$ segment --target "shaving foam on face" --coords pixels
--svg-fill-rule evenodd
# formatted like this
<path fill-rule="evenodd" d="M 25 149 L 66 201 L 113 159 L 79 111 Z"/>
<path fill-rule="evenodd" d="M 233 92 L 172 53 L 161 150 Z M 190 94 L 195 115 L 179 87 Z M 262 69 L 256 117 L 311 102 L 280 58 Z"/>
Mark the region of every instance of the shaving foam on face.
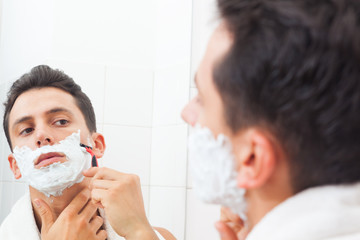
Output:
<path fill-rule="evenodd" d="M 246 220 L 246 216 L 247 206 L 245 198 L 245 189 L 239 188 L 237 185 L 237 174 L 235 164 L 235 158 L 232 149 L 232 145 L 229 138 L 222 134 L 220 134 L 215 138 L 209 128 L 203 127 L 197 124 L 189 138 L 189 155 L 190 169 L 192 176 L 192 180 L 194 191 L 201 200 L 207 203 L 218 204 L 230 208 L 233 212 L 237 214 L 244 220 Z"/>
<path fill-rule="evenodd" d="M 32 151 L 28 146 L 16 147 L 15 148 L 13 153 L 23 178 L 29 185 L 43 193 L 48 197 L 51 195 L 56 197 L 62 195 L 63 190 L 72 186 L 73 185 L 82 181 L 84 177 L 82 171 L 91 167 L 91 156 L 84 148 L 80 147 L 80 129 L 78 132 L 74 133 L 58 143 L 54 145 L 47 145 Z M 62 163 L 58 162 L 36 170 L 34 162 L 40 155 L 53 152 L 62 153 L 66 156 L 67 161 Z"/>

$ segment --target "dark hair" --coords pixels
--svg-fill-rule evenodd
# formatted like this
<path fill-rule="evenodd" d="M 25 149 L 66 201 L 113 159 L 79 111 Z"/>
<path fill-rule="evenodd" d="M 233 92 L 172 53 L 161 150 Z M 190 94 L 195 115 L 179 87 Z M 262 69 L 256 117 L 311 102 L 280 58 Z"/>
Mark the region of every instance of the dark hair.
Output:
<path fill-rule="evenodd" d="M 90 100 L 84 92 L 82 92 L 81 87 L 74 82 L 74 80 L 60 70 L 55 70 L 45 65 L 40 65 L 32 68 L 30 72 L 25 74 L 13 83 L 9 91 L 7 96 L 7 100 L 4 104 L 5 106 L 5 110 L 3 120 L 3 126 L 6 137 L 10 147 L 12 149 L 11 139 L 9 133 L 9 115 L 12 108 L 17 98 L 23 93 L 29 90 L 33 89 L 37 89 L 47 87 L 53 87 L 61 89 L 70 94 L 74 97 L 76 104 L 81 111 L 85 119 L 88 128 L 90 132 L 96 132 L 96 120 L 94 110 Z"/>
<path fill-rule="evenodd" d="M 231 49 L 218 62 L 213 72 L 214 81 L 224 103 L 226 121 L 234 133 L 248 127 L 258 127 L 266 129 L 274 135 L 284 150 L 289 163 L 293 190 L 297 192 L 313 186 L 354 183 L 360 181 L 360 1 L 353 0 L 217 0 L 220 14 L 233 38 Z"/>

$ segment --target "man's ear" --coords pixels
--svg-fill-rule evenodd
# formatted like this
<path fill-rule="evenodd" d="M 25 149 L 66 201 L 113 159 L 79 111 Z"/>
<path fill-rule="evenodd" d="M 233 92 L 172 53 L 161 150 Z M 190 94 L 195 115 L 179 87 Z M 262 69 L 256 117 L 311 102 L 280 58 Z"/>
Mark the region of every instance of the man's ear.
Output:
<path fill-rule="evenodd" d="M 8 157 L 8 159 L 11 171 L 13 172 L 15 179 L 17 179 L 21 178 L 21 173 L 14 156 L 12 155 L 14 154 L 10 154 Z"/>
<path fill-rule="evenodd" d="M 101 158 L 104 154 L 104 152 L 106 148 L 104 137 L 102 134 L 98 133 L 93 133 L 92 136 L 93 144 L 92 149 L 96 157 L 97 158 Z"/>
<path fill-rule="evenodd" d="M 255 129 L 250 129 L 242 132 L 237 141 L 235 141 L 234 151 L 236 156 L 237 162 L 237 170 L 238 174 L 237 181 L 239 187 L 247 189 L 258 188 L 264 185 L 270 179 L 274 172 L 275 167 L 277 162 L 278 155 L 277 146 L 273 140 L 271 139 L 269 134 Z"/>

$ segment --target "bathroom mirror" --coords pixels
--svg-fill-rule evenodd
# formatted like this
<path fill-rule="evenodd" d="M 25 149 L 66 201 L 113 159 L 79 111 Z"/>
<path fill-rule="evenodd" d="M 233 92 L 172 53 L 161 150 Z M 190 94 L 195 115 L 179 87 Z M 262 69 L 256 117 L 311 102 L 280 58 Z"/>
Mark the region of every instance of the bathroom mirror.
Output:
<path fill-rule="evenodd" d="M 188 174 L 187 147 L 188 126 L 181 120 L 180 113 L 182 108 L 197 91 L 192 79 L 206 47 L 207 42 L 216 24 L 216 14 L 215 1 L 203 0 L 106 0 L 102 1 L 84 0 L 75 1 L 67 0 L 0 0 L 0 98 L 2 103 L 12 82 L 36 65 L 45 64 L 57 69 L 61 69 L 79 84 L 92 101 L 96 114 L 98 131 L 104 134 L 107 147 L 104 157 L 98 161 L 101 166 L 109 167 L 123 172 L 136 174 L 140 176 L 146 212 L 152 225 L 167 228 L 180 240 L 210 239 L 219 239 L 213 225 L 219 215 L 219 207 L 202 204 L 192 193 L 191 179 Z M 26 184 L 21 180 L 15 180 L 6 158 L 10 152 L 3 130 L 1 129 L 0 155 L 2 159 L 0 166 L 0 223 L 4 220 L 17 199 L 23 195 L 27 188 Z M 3 106 L 1 112 L 1 120 L 3 115 Z"/>

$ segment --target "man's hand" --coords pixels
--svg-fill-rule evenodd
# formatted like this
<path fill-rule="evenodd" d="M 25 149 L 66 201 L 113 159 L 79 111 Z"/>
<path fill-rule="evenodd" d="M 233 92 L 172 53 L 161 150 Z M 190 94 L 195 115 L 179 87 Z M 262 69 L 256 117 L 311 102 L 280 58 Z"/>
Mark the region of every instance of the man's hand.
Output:
<path fill-rule="evenodd" d="M 93 177 L 90 185 L 92 202 L 98 204 L 104 208 L 106 216 L 114 230 L 116 231 L 118 235 L 122 236 L 129 240 L 135 239 L 152 240 L 158 239 L 147 218 L 145 212 L 141 189 L 139 177 L 135 175 L 121 173 L 111 169 L 95 167 L 83 172 L 86 177 Z"/>
<path fill-rule="evenodd" d="M 42 223 L 41 232 L 41 240 L 73 240 L 77 239 L 98 240 L 105 240 L 107 236 L 106 230 L 100 230 L 104 220 L 99 216 L 96 215 L 97 210 L 97 206 L 90 201 L 90 191 L 87 189 L 82 190 L 64 210 L 59 216 L 55 222 L 54 220 L 50 208 L 43 200 L 37 199 L 34 200 L 35 205 L 39 211 Z"/>
<path fill-rule="evenodd" d="M 215 225 L 220 235 L 222 240 L 244 240 L 246 237 L 246 230 L 244 227 L 244 223 L 240 217 L 236 214 L 232 213 L 228 208 L 221 207 L 221 212 L 220 221 L 218 221 Z"/>

